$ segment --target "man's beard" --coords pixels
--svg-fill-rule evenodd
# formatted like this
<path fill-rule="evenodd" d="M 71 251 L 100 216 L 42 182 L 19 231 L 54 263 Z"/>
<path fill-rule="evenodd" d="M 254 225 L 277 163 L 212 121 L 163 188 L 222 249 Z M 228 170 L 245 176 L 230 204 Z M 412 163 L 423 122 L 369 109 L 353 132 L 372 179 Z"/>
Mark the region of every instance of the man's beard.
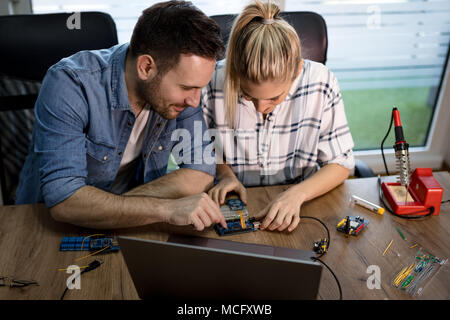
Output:
<path fill-rule="evenodd" d="M 162 97 L 160 88 L 162 79 L 162 76 L 159 72 L 154 78 L 148 81 L 138 81 L 137 86 L 137 94 L 140 100 L 145 102 L 143 107 L 147 109 L 152 109 L 158 113 L 162 118 L 169 120 L 175 119 L 178 115 L 178 113 L 174 114 L 172 110 L 171 105 L 166 105 Z M 182 107 L 187 107 L 186 105 Z"/>

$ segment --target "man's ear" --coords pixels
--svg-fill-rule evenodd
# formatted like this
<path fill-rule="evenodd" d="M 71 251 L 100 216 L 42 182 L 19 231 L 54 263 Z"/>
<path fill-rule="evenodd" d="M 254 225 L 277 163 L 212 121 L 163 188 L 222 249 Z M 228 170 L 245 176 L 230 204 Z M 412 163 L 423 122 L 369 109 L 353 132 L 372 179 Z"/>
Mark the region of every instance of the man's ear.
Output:
<path fill-rule="evenodd" d="M 158 72 L 157 67 L 155 61 L 152 56 L 148 55 L 139 55 L 136 61 L 137 72 L 139 79 L 146 81 L 147 80 L 151 80 Z"/>

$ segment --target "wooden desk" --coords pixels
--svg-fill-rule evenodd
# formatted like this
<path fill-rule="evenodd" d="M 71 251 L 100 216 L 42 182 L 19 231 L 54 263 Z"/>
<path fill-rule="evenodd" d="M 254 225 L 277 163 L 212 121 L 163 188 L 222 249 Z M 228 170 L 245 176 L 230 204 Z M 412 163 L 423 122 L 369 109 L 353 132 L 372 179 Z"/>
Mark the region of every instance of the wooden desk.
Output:
<path fill-rule="evenodd" d="M 390 282 L 402 266 L 411 260 L 417 249 L 408 249 L 414 243 L 418 243 L 438 257 L 450 259 L 450 203 L 442 204 L 440 216 L 434 216 L 421 221 L 404 220 L 386 213 L 381 217 L 365 209 L 348 205 L 350 196 L 354 194 L 378 204 L 377 182 L 375 178 L 349 180 L 331 192 L 304 205 L 301 214 L 318 217 L 327 224 L 331 234 L 330 251 L 321 258 L 333 269 L 341 283 L 344 299 L 410 299 L 408 295 L 394 288 Z M 69 274 L 56 270 L 74 264 L 82 266 L 89 264 L 92 257 L 76 263 L 75 259 L 84 256 L 86 252 L 60 252 L 59 247 L 62 236 L 84 236 L 99 232 L 55 222 L 43 205 L 0 206 L 0 275 L 37 280 L 40 285 L 21 288 L 0 287 L 0 299 L 59 299 L 66 286 Z M 81 290 L 68 290 L 65 299 L 139 299 L 121 253 L 101 255 L 104 263 L 101 267 L 81 277 Z M 261 231 L 226 237 L 223 239 L 311 250 L 314 241 L 327 235 L 319 222 L 304 218 L 293 233 Z M 212 229 L 198 233 L 190 227 L 177 227 L 164 224 L 156 224 L 138 228 L 116 230 L 108 234 L 133 236 L 147 239 L 166 240 L 170 232 L 218 238 Z M 426 288 L 420 299 L 450 299 L 450 269 L 447 264 Z M 266 205 L 278 193 L 284 190 L 286 186 L 250 188 L 248 211 L 253 214 Z M 357 237 L 348 238 L 336 231 L 336 224 L 347 215 L 360 215 L 370 220 L 369 226 Z M 337 286 L 331 274 L 324 267 L 318 299 L 338 299 Z M 366 284 L 369 275 L 366 268 L 371 265 L 378 265 L 381 271 L 381 289 L 369 290 Z M 450 199 L 450 175 L 447 171 L 434 174 L 445 190 L 444 199 Z M 386 255 L 381 255 L 392 238 L 394 243 Z M 394 227 L 399 227 L 408 240 L 402 240 Z"/>

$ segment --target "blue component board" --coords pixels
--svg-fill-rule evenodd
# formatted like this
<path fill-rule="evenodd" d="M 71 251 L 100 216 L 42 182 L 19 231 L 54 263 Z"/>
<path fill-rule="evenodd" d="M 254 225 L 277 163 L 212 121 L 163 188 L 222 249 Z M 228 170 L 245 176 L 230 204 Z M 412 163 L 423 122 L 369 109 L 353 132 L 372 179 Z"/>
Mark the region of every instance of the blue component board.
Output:
<path fill-rule="evenodd" d="M 81 248 L 81 245 L 85 237 L 63 237 L 62 240 L 60 247 L 60 251 L 89 251 L 89 238 L 85 240 L 83 244 L 83 248 Z"/>
<path fill-rule="evenodd" d="M 255 231 L 259 230 L 259 223 L 255 222 L 255 218 L 250 218 L 245 221 L 246 228 L 242 228 L 241 222 L 240 219 L 233 220 L 227 221 L 227 229 L 223 228 L 220 224 L 216 224 L 214 227 L 215 231 L 221 236 L 236 234 Z"/>
<path fill-rule="evenodd" d="M 109 246 L 104 252 L 118 251 L 120 248 L 115 238 L 109 237 L 96 238 L 78 237 L 63 237 L 60 246 L 60 251 L 97 251 Z M 84 238 L 84 243 L 82 242 Z"/>
<path fill-rule="evenodd" d="M 227 229 L 223 228 L 219 223 L 214 226 L 215 231 L 221 236 L 241 233 L 254 231 L 259 230 L 259 222 L 255 222 L 255 218 L 249 218 L 249 215 L 245 205 L 240 199 L 226 199 L 226 204 L 221 206 L 221 211 L 224 217 L 227 224 Z M 242 223 L 244 223 L 245 227 L 242 227 Z"/>
<path fill-rule="evenodd" d="M 351 235 L 356 236 L 369 224 L 369 220 L 359 216 L 348 216 L 342 220 L 337 226 L 337 230 L 348 235 Z"/>

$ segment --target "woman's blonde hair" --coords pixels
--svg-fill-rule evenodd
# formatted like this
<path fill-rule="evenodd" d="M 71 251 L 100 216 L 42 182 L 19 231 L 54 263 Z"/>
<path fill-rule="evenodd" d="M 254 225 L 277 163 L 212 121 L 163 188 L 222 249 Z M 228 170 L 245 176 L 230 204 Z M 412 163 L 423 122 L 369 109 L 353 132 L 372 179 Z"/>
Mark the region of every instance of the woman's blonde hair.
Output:
<path fill-rule="evenodd" d="M 240 88 L 239 79 L 244 78 L 256 83 L 269 80 L 277 80 L 282 81 L 293 80 L 297 77 L 301 58 L 301 47 L 299 38 L 294 28 L 279 16 L 280 10 L 277 5 L 269 2 L 263 3 L 257 0 L 245 7 L 243 11 L 234 21 L 227 47 L 225 83 L 224 91 L 226 112 L 230 127 L 234 128 L 237 101 Z"/>

